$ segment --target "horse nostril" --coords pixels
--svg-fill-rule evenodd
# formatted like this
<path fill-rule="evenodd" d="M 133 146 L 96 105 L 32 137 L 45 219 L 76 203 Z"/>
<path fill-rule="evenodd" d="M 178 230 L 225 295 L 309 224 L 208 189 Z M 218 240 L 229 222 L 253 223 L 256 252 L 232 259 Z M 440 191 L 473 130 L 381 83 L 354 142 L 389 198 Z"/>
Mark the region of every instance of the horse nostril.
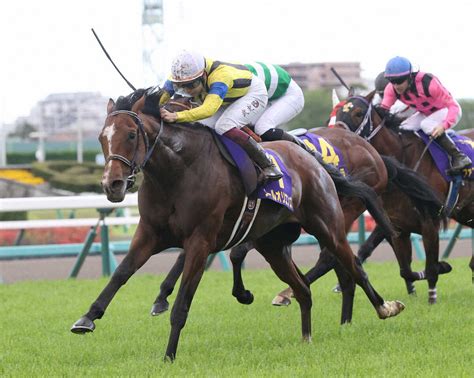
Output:
<path fill-rule="evenodd" d="M 110 186 L 110 188 L 112 191 L 121 190 L 124 184 L 124 180 L 114 180 Z"/>

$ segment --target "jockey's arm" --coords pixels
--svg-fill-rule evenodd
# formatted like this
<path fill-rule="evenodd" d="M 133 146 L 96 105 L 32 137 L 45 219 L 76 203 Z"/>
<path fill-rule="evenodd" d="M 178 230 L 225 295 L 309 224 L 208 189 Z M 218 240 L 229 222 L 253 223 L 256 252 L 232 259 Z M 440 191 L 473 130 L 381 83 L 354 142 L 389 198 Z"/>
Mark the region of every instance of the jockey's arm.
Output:
<path fill-rule="evenodd" d="M 200 120 L 211 117 L 213 115 L 214 115 L 221 106 L 226 95 L 228 91 L 228 86 L 221 82 L 216 82 L 211 85 L 209 92 L 205 98 L 202 105 L 192 109 L 175 113 L 177 114 L 177 118 L 176 122 L 191 122 Z"/>
<path fill-rule="evenodd" d="M 163 105 L 164 104 L 172 97 L 174 93 L 174 89 L 171 81 L 167 79 L 163 87 L 164 91 L 160 99 L 159 104 L 159 105 Z"/>
<path fill-rule="evenodd" d="M 397 98 L 395 94 L 395 91 L 392 84 L 390 83 L 385 87 L 384 94 L 380 107 L 386 110 L 390 110 L 391 106 L 396 102 Z"/>
<path fill-rule="evenodd" d="M 429 92 L 432 97 L 436 99 L 442 106 L 447 108 L 448 112 L 445 119 L 442 123 L 443 128 L 446 130 L 452 127 L 456 122 L 459 114 L 461 110 L 459 106 L 450 93 L 440 84 L 438 80 L 434 80 L 430 83 Z"/>

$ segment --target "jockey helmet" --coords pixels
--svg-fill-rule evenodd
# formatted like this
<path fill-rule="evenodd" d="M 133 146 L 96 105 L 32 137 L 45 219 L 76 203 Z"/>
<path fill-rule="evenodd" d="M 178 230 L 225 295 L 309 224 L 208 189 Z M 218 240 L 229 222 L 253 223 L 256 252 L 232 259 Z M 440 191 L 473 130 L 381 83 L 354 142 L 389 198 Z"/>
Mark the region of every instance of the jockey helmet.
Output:
<path fill-rule="evenodd" d="M 385 78 L 389 78 L 409 76 L 412 71 L 412 66 L 410 62 L 407 58 L 396 56 L 388 61 L 386 65 L 385 72 Z"/>
<path fill-rule="evenodd" d="M 385 72 L 380 72 L 382 73 L 379 73 L 375 80 L 375 91 L 381 96 L 383 96 L 383 91 L 384 93 L 385 88 L 389 82 L 388 79 L 385 78 Z"/>
<path fill-rule="evenodd" d="M 184 83 L 192 81 L 202 76 L 204 72 L 205 65 L 205 61 L 204 57 L 200 54 L 195 52 L 183 50 L 173 59 L 171 67 L 171 78 L 170 80 L 174 83 Z"/>

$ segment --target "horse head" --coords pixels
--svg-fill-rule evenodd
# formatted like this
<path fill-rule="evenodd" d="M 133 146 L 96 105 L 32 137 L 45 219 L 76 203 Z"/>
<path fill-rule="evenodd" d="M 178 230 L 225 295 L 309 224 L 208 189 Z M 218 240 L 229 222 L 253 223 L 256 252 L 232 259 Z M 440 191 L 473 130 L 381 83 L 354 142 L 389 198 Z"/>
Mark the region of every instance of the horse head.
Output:
<path fill-rule="evenodd" d="M 336 116 L 336 126 L 340 126 L 357 134 L 366 139 L 370 139 L 374 134 L 374 121 L 378 125 L 380 124 L 381 120 L 377 113 L 372 105 L 372 99 L 375 92 L 371 92 L 366 96 L 350 96 L 345 102 L 337 111 Z"/>
<path fill-rule="evenodd" d="M 127 190 L 133 186 L 136 174 L 144 167 L 150 157 L 153 150 L 158 141 L 159 133 L 157 133 L 154 143 L 150 145 L 147 129 L 151 129 L 149 117 L 137 114 L 145 107 L 146 100 L 145 91 L 140 89 L 125 97 L 121 97 L 115 102 L 110 98 L 107 107 L 107 115 L 99 139 L 106 162 L 101 183 L 104 191 L 110 201 L 119 202 L 123 200 Z"/>

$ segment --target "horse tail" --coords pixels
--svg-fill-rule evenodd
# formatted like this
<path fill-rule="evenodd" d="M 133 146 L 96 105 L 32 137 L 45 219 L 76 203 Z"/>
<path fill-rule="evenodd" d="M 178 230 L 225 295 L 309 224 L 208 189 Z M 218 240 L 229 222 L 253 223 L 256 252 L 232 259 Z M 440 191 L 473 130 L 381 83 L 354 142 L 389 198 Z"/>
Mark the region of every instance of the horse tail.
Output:
<path fill-rule="evenodd" d="M 377 201 L 377 193 L 369 186 L 360 180 L 354 179 L 350 179 L 344 176 L 337 168 L 330 164 L 324 162 L 321 156 L 316 157 L 319 162 L 331 177 L 335 185 L 338 195 L 344 197 L 354 197 L 360 199 L 364 204 L 367 210 L 371 215 L 377 224 L 382 228 L 386 235 L 391 236 L 395 233 L 393 226 L 384 210 Z"/>
<path fill-rule="evenodd" d="M 443 221 L 443 228 L 447 228 L 447 216 L 442 203 L 436 193 L 425 179 L 413 170 L 405 166 L 392 157 L 381 155 L 388 173 L 389 183 L 391 183 L 410 198 L 416 208 L 424 218 L 428 218 L 437 221 Z"/>

